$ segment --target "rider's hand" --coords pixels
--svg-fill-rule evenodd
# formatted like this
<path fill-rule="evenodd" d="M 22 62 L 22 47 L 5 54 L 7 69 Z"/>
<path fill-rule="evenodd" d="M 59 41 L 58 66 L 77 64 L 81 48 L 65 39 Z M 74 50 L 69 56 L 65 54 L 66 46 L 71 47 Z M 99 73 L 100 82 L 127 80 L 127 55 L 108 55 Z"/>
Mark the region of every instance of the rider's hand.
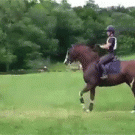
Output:
<path fill-rule="evenodd" d="M 100 48 L 104 48 L 104 45 L 100 45 Z"/>

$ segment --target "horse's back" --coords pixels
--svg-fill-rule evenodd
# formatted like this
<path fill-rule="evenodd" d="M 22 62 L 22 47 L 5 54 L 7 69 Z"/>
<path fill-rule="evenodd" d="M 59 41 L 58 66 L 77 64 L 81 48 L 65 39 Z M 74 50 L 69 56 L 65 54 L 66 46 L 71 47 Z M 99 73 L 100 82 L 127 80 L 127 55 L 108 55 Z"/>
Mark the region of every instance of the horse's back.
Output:
<path fill-rule="evenodd" d="M 128 61 L 121 61 L 121 73 L 129 75 L 135 77 L 135 60 L 132 60 Z"/>
<path fill-rule="evenodd" d="M 115 70 L 114 69 L 113 73 L 108 73 L 108 79 L 102 80 L 100 82 L 99 86 L 112 86 L 120 84 L 125 82 L 129 84 L 132 82 L 133 77 L 135 77 L 135 61 L 133 60 L 129 61 L 119 61 L 120 63 L 120 72 L 116 73 L 116 72 L 114 73 Z M 112 63 L 115 64 L 110 66 L 112 68 L 114 66 L 116 68 L 117 65 L 119 69 L 119 63 L 118 65 L 114 62 Z M 109 71 L 109 68 L 108 69 Z"/>

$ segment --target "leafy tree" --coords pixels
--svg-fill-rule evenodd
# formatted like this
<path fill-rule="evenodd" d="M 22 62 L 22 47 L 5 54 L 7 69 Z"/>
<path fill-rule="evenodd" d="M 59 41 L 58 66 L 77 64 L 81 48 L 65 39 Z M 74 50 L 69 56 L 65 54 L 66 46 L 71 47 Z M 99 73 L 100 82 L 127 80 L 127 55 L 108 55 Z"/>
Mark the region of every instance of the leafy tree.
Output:
<path fill-rule="evenodd" d="M 135 18 L 135 7 L 128 10 L 130 11 L 129 14 Z"/>
<path fill-rule="evenodd" d="M 120 35 L 121 34 L 128 35 L 134 37 L 135 23 L 134 25 L 135 19 L 135 18 L 129 15 L 130 14 L 116 12 L 112 14 L 113 21 L 113 25 L 114 24 L 116 28 Z"/>
<path fill-rule="evenodd" d="M 84 38 L 87 39 L 88 39 L 88 44 L 93 45 L 97 43 L 100 44 L 98 43 L 103 43 L 105 39 L 106 33 L 104 33 L 105 29 L 104 25 L 100 24 L 99 22 L 95 21 L 91 18 L 88 19 L 88 20 L 84 22 Z"/>
<path fill-rule="evenodd" d="M 129 13 L 129 9 L 124 7 L 125 6 L 118 5 L 120 6 L 116 6 L 118 7 L 113 11 L 124 13 L 128 13 L 127 14 Z"/>
<path fill-rule="evenodd" d="M 12 33 L 11 34 L 12 29 L 11 31 L 12 25 L 16 22 L 17 22 L 22 18 L 23 14 L 23 13 L 25 10 L 25 3 L 24 5 L 23 1 L 15 1 L 11 0 L 8 0 L 4 1 L 0 1 L 0 11 L 1 19 L 0 17 L 1 22 L 0 20 L 1 33 L 2 33 L 7 36 L 4 36 L 4 40 L 0 43 L 0 45 L 2 49 L 3 58 L 3 62 L 6 66 L 6 70 L 8 71 L 9 70 L 9 66 L 16 57 L 13 53 L 12 46 L 12 44 L 10 42 L 10 36 Z"/>
<path fill-rule="evenodd" d="M 37 67 L 43 65 L 46 63 L 44 59 L 48 57 L 52 59 L 63 60 L 66 52 L 69 47 L 73 44 L 78 43 L 88 43 L 89 45 L 93 45 L 97 43 L 104 43 L 106 39 L 106 35 L 105 28 L 110 24 L 115 26 L 118 39 L 118 49 L 124 51 L 134 52 L 135 46 L 134 48 L 135 40 L 134 36 L 135 34 L 135 23 L 134 8 L 126 8 L 122 6 L 118 6 L 117 8 L 101 8 L 92 0 L 87 0 L 85 7 L 77 7 L 71 8 L 71 6 L 66 0 L 62 0 L 59 5 L 56 1 L 50 0 L 24 0 L 20 1 L 10 0 L 6 0 L 4 1 L 0 1 L 0 37 L 1 35 L 0 44 L 0 71 L 4 71 L 14 69 L 18 69 L 25 68 L 25 69 Z"/>
<path fill-rule="evenodd" d="M 59 41 L 59 45 L 58 52 L 59 50 L 59 55 L 64 54 L 64 56 L 67 49 L 67 47 L 68 49 L 73 42 L 74 44 L 74 42 L 70 40 L 72 40 L 71 36 L 74 35 L 75 35 L 79 34 L 82 29 L 82 27 L 83 21 L 78 17 L 74 11 L 75 10 L 69 9 L 71 10 L 67 9 L 66 9 L 62 6 L 59 7 L 54 10 L 54 14 L 55 14 L 57 18 L 56 33 L 56 37 Z"/>
<path fill-rule="evenodd" d="M 55 28 L 56 30 L 57 21 L 56 17 L 52 14 L 54 14 L 53 10 L 54 4 L 48 1 L 41 2 L 43 3 L 37 5 L 30 9 L 28 13 L 28 17 L 31 18 L 32 22 L 36 25 L 35 26 L 31 26 L 30 30 L 31 29 L 34 33 L 30 33 L 26 32 L 27 37 L 30 39 L 32 39 L 36 44 L 40 45 L 40 52 L 43 53 L 43 56 L 47 56 L 56 53 L 58 46 L 58 40 L 54 37 L 56 37 Z M 45 6 L 48 5 L 47 7 Z M 29 34 L 28 36 L 27 33 Z M 35 31 L 34 29 L 35 27 Z M 28 30 L 29 32 L 29 29 Z"/>
<path fill-rule="evenodd" d="M 1 11 L 0 9 L 1 17 L 1 21 L 0 25 L 2 29 L 2 31 L 6 36 L 1 44 L 2 49 L 3 51 L 4 63 L 5 63 L 7 68 L 5 69 L 9 70 L 9 66 L 11 68 L 27 68 L 26 61 L 27 57 L 26 57 L 28 53 L 32 53 L 34 52 L 29 50 L 33 48 L 34 48 L 35 44 L 34 41 L 35 41 L 34 39 L 39 33 L 43 33 L 37 28 L 33 27 L 32 22 L 31 20 L 25 17 L 26 7 L 25 2 L 27 1 L 20 1 L 8 0 L 1 3 L 0 2 Z M 28 47 L 26 47 L 26 41 L 30 41 L 34 43 L 29 44 L 28 45 L 27 43 Z M 35 34 L 34 38 L 31 37 Z M 19 42 L 22 41 L 24 42 Z M 16 62 L 15 60 L 16 58 Z M 36 29 L 33 29 L 34 28 Z"/>
<path fill-rule="evenodd" d="M 75 7 L 74 10 L 77 14 L 82 20 L 86 20 L 90 17 L 95 20 L 96 20 L 98 15 L 96 11 L 92 8 L 88 6 L 87 6 L 83 8 L 81 7 Z"/>
<path fill-rule="evenodd" d="M 94 0 L 88 0 L 87 2 L 86 0 L 86 5 L 83 7 L 87 8 L 91 8 L 95 10 L 96 11 L 100 10 L 99 9 L 99 7 L 97 4 L 96 5 Z"/>

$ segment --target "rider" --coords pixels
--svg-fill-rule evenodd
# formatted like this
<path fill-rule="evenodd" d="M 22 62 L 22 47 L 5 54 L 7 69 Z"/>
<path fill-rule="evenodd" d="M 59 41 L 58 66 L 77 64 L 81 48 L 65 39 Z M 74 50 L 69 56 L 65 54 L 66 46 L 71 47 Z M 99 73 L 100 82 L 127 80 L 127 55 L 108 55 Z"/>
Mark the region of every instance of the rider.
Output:
<path fill-rule="evenodd" d="M 114 27 L 111 25 L 107 27 L 107 36 L 108 36 L 106 44 L 102 45 L 100 45 L 101 48 L 106 49 L 108 50 L 108 54 L 103 56 L 102 58 L 101 56 L 99 63 L 98 63 L 101 68 L 103 71 L 102 79 L 104 79 L 108 77 L 106 74 L 106 71 L 104 65 L 105 64 L 107 63 L 114 58 L 115 54 L 114 50 L 116 50 L 117 46 L 117 40 L 115 36 L 114 38 L 115 31 Z"/>

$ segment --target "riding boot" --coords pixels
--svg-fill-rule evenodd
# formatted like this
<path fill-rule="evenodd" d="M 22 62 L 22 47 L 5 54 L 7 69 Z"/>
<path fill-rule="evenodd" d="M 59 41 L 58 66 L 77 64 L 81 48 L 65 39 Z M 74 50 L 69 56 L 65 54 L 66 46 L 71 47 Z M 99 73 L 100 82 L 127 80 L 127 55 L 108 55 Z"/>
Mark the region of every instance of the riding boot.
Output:
<path fill-rule="evenodd" d="M 104 65 L 102 63 L 101 67 L 103 72 L 102 75 L 103 76 L 99 78 L 104 79 L 108 78 L 108 76 Z"/>
<path fill-rule="evenodd" d="M 103 76 L 102 75 L 103 70 L 100 63 L 97 63 L 96 65 L 96 69 L 98 72 L 99 73 L 99 77 Z"/>

